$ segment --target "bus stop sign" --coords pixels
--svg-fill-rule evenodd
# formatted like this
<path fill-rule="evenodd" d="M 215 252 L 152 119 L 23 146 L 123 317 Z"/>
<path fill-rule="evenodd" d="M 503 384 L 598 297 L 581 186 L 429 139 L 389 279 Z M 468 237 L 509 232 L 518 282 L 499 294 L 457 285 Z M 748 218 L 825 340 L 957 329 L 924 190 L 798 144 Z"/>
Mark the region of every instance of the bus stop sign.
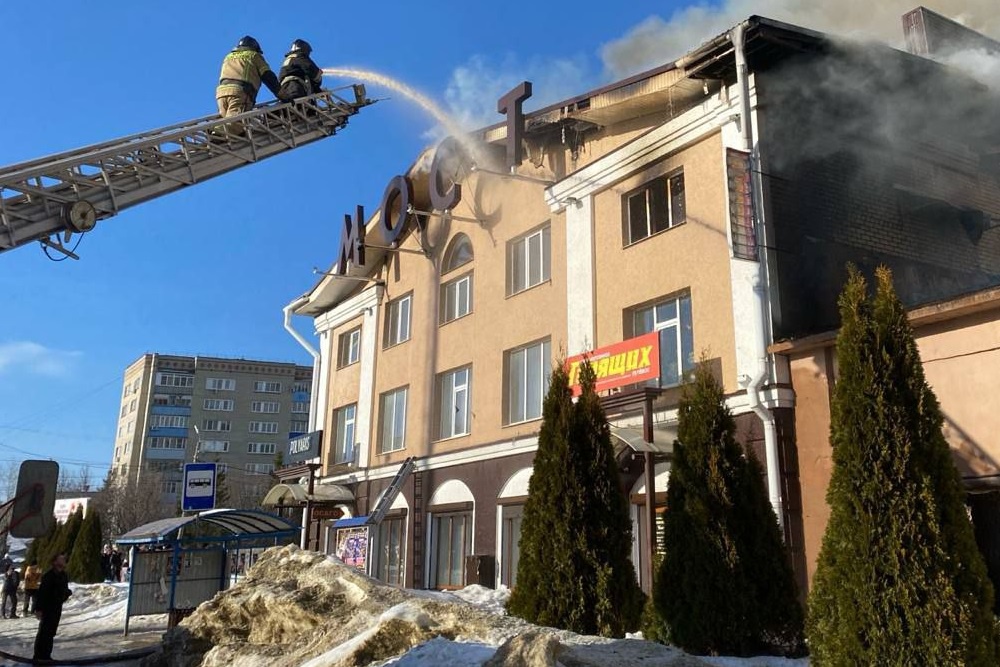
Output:
<path fill-rule="evenodd" d="M 182 511 L 199 511 L 215 509 L 216 483 L 216 473 L 217 463 L 186 463 L 184 467 L 184 484 L 182 506 Z"/>

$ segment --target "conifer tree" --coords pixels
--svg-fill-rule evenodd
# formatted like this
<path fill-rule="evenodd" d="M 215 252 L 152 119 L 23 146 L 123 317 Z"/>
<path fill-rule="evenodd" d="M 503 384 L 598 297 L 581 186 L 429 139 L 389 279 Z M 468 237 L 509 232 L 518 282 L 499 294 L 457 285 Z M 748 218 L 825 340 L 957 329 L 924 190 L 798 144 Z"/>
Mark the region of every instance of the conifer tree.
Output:
<path fill-rule="evenodd" d="M 70 555 L 75 541 L 83 522 L 83 509 L 78 507 L 56 531 L 54 538 L 46 544 L 45 552 L 40 555 L 40 565 L 45 569 L 58 554 Z"/>
<path fill-rule="evenodd" d="M 622 494 L 607 423 L 594 389 L 595 375 L 587 363 L 581 373 L 582 394 L 575 405 L 565 369 L 560 365 L 554 369 L 543 407 L 543 420 L 521 529 L 518 581 L 507 607 L 511 612 L 534 623 L 572 630 L 581 633 L 620 636 L 638 626 L 643 600 L 630 559 L 631 529 L 626 502 Z"/>
<path fill-rule="evenodd" d="M 685 387 L 679 407 L 678 437 L 668 485 L 665 530 L 666 552 L 660 565 L 653 595 L 655 606 L 669 629 L 671 641 L 687 651 L 699 654 L 753 655 L 761 652 L 791 654 L 801 651 L 803 618 L 787 553 L 783 546 L 778 525 L 764 488 L 762 469 L 751 452 L 745 453 L 735 439 L 735 423 L 723 401 L 723 390 L 705 363 L 697 366 L 693 381 Z"/>
<path fill-rule="evenodd" d="M 832 406 L 831 435 L 833 470 L 827 497 L 831 510 L 809 602 L 808 636 L 814 665 L 869 664 L 1000 665 L 992 612 L 993 591 L 964 506 L 962 482 L 942 432 L 943 418 L 936 399 L 926 381 L 911 327 L 892 286 L 891 273 L 883 267 L 876 272 L 876 295 L 869 299 L 866 280 L 853 267 L 839 301 L 842 321 L 837 343 L 839 370 Z"/>
<path fill-rule="evenodd" d="M 99 512 L 93 508 L 89 508 L 84 519 L 75 541 L 68 561 L 67 572 L 70 580 L 79 583 L 98 583 L 104 581 L 104 574 L 101 567 L 102 535 L 101 522 Z"/>

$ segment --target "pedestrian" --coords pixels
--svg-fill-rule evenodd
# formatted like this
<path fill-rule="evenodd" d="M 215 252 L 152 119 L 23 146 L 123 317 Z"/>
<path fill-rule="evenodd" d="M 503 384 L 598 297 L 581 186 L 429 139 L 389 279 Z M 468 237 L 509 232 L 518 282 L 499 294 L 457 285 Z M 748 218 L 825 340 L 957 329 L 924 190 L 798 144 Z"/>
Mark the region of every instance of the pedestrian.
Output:
<path fill-rule="evenodd" d="M 71 595 L 68 583 L 68 577 L 65 571 L 66 563 L 66 554 L 59 554 L 54 557 L 51 567 L 42 577 L 35 601 L 35 615 L 40 621 L 34 647 L 34 660 L 51 660 L 53 642 L 61 617 L 63 604 Z"/>
<path fill-rule="evenodd" d="M 292 43 L 279 72 L 278 77 L 280 87 L 278 97 L 282 101 L 290 101 L 320 92 L 323 78 L 322 72 L 310 57 L 312 49 L 309 43 L 301 39 L 296 39 Z"/>
<path fill-rule="evenodd" d="M 112 580 L 112 573 L 111 560 L 112 550 L 110 544 L 105 544 L 101 556 L 101 566 L 104 579 L 107 582 Z"/>
<path fill-rule="evenodd" d="M 6 573 L 8 568 L 12 566 L 13 562 L 8 553 L 9 552 L 5 552 L 2 559 L 0 559 L 0 573 Z"/>
<path fill-rule="evenodd" d="M 0 600 L 0 614 L 4 618 L 8 618 L 8 602 L 10 602 L 10 613 L 9 618 L 17 618 L 17 594 L 20 581 L 20 576 L 13 564 L 6 568 L 2 596 L 2 600 Z"/>
<path fill-rule="evenodd" d="M 25 596 L 23 610 L 23 614 L 27 614 L 34 611 L 36 606 L 36 597 L 42 575 L 41 569 L 38 565 L 36 560 L 33 559 L 25 569 L 24 580 Z"/>
<path fill-rule="evenodd" d="M 121 574 L 123 562 L 123 558 L 121 552 L 115 547 L 112 552 L 110 560 L 112 571 L 112 582 L 121 582 Z"/>
<path fill-rule="evenodd" d="M 240 114 L 252 110 L 256 103 L 257 94 L 262 83 L 277 97 L 279 92 L 278 80 L 263 57 L 262 49 L 256 39 L 248 35 L 240 39 L 236 47 L 223 59 L 219 82 L 216 91 L 216 98 L 220 116 L 224 118 Z M 243 125 L 228 125 L 230 132 L 243 134 Z"/>

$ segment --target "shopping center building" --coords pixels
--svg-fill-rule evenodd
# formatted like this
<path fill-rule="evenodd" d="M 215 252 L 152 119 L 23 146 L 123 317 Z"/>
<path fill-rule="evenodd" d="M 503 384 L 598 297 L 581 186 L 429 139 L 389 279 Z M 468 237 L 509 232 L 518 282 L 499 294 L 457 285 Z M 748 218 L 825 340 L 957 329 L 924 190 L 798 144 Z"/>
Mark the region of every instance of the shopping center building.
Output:
<path fill-rule="evenodd" d="M 807 587 L 827 517 L 824 499 L 830 470 L 829 397 L 837 366 L 831 343 L 838 322 L 836 299 L 850 261 L 868 273 L 881 263 L 894 269 L 899 294 L 924 325 L 957 329 L 951 349 L 966 369 L 929 373 L 947 414 L 958 420 L 949 432 L 958 457 L 977 451 L 977 489 L 986 489 L 1000 451 L 996 372 L 973 391 L 953 374 L 997 364 L 1000 335 L 1000 117 L 996 97 L 958 71 L 889 47 L 848 45 L 808 30 L 755 16 L 671 63 L 531 113 L 519 113 L 531 86 L 520 85 L 500 101 L 504 122 L 419 154 L 401 177 L 386 173 L 386 193 L 357 193 L 371 215 L 356 210 L 346 223 L 329 271 L 285 313 L 312 318 L 317 339 L 305 340 L 317 357 L 313 437 L 314 489 L 275 494 L 285 502 L 336 503 L 339 511 L 312 514 L 309 546 L 333 552 L 353 535 L 352 560 L 383 580 L 416 588 L 455 588 L 471 581 L 508 586 L 516 583 L 517 543 L 551 364 L 590 351 L 597 366 L 633 522 L 633 559 L 644 587 L 649 584 L 650 516 L 663 514 L 681 383 L 698 360 L 709 364 L 725 391 L 742 442 L 756 451 L 767 471 L 769 496 L 781 523 L 801 585 Z M 296 488 L 301 466 L 288 469 L 284 486 Z M 975 400 L 992 401 L 993 410 L 964 405 Z"/>

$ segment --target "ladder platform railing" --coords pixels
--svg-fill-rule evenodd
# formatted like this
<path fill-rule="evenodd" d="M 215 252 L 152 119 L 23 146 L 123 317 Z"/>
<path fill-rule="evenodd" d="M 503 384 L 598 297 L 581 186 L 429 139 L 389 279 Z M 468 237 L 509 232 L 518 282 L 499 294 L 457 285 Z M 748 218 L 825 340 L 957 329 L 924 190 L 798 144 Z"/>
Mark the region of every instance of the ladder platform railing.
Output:
<path fill-rule="evenodd" d="M 362 107 L 374 102 L 366 98 L 364 86 L 355 85 L 353 101 L 328 90 L 290 103 L 270 102 L 241 115 L 224 118 L 213 115 L 22 163 L 0 168 L 0 252 L 37 240 L 62 251 L 59 235 L 86 231 L 98 221 L 110 218 L 124 209 L 258 161 L 335 134 Z"/>
<path fill-rule="evenodd" d="M 367 522 L 370 525 L 377 525 L 381 523 L 389 509 L 401 490 L 406 479 L 413 470 L 415 466 L 415 458 L 411 456 L 404 461 L 376 505 L 370 513 Z"/>

